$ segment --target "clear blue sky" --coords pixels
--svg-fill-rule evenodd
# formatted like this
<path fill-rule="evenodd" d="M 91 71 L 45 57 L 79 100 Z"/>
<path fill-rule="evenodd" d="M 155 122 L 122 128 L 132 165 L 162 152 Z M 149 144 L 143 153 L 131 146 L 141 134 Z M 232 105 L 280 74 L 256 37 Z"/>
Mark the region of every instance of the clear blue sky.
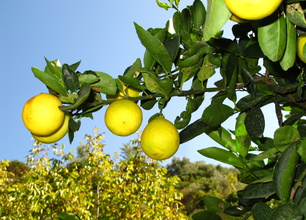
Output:
<path fill-rule="evenodd" d="M 55 0 L 49 1 L 34 0 L 22 1 L 0 1 L 1 32 L 0 51 L 1 80 L 2 84 L 0 88 L 1 96 L 0 120 L 1 140 L 0 160 L 4 159 L 25 161 L 25 157 L 33 146 L 33 141 L 30 134 L 23 125 L 21 118 L 22 107 L 28 99 L 42 92 L 47 92 L 46 88 L 31 72 L 32 65 L 43 70 L 45 66 L 44 56 L 49 60 L 59 59 L 63 63 L 71 64 L 81 60 L 80 71 L 90 70 L 103 71 L 114 77 L 123 74 L 124 70 L 138 58 L 143 58 L 144 49 L 137 37 L 133 23 L 136 22 L 145 28 L 156 27 L 164 27 L 165 23 L 173 14 L 174 10 L 165 11 L 157 6 L 154 0 L 109 1 L 93 0 L 89 1 L 73 0 Z M 75 149 L 83 139 L 85 134 L 93 134 L 93 128 L 98 127 L 101 132 L 105 132 L 105 152 L 113 155 L 113 152 L 120 152 L 121 143 L 126 143 L 138 135 L 132 135 L 124 138 L 113 135 L 106 129 L 103 119 L 105 108 L 94 114 L 94 120 L 83 118 L 81 129 L 76 133 L 74 142 L 70 145 L 67 138 L 62 139 L 59 143 L 65 143 L 67 151 Z M 181 157 L 186 156 L 193 161 L 203 160 L 209 163 L 217 163 L 198 154 L 197 150 L 207 147 L 217 145 L 204 135 L 197 138 L 185 144 L 181 145 L 179 150 L 175 156 Z M 172 121 L 185 109 L 185 100 L 181 98 L 175 103 L 170 103 L 164 112 L 166 118 Z M 144 111 L 144 119 L 141 129 L 143 129 L 149 117 L 158 111 L 157 107 L 151 111 Z M 181 0 L 181 7 L 192 4 L 193 0 Z M 205 106 L 203 106 L 193 119 L 199 118 Z M 206 100 L 207 105 L 211 100 Z"/>

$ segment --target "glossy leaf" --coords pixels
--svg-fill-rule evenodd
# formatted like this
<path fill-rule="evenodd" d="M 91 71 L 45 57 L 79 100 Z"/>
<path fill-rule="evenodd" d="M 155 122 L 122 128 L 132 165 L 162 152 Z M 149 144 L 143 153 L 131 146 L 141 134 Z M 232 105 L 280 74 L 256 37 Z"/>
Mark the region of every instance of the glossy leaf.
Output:
<path fill-rule="evenodd" d="M 146 49 L 144 55 L 143 59 L 144 67 L 150 70 L 153 68 L 156 63 L 156 61 L 152 55 L 149 51 L 150 50 Z M 161 29 L 157 31 L 154 35 L 159 41 L 163 42 L 165 38 L 166 34 L 166 29 Z"/>
<path fill-rule="evenodd" d="M 228 131 L 222 127 L 220 127 L 216 130 L 211 131 L 205 133 L 207 134 L 207 135 L 219 144 L 227 149 L 228 149 L 233 152 L 237 152 L 236 145 L 236 141 L 232 138 L 232 134 Z"/>
<path fill-rule="evenodd" d="M 145 84 L 147 88 L 150 92 L 154 93 L 158 92 L 164 94 L 167 98 L 174 88 L 172 88 L 173 84 L 173 81 L 170 79 L 165 79 L 161 80 L 157 78 L 157 76 L 152 72 L 148 71 L 144 72 L 143 70 L 143 74 L 142 72 L 144 78 Z"/>
<path fill-rule="evenodd" d="M 260 108 L 254 107 L 247 111 L 247 115 L 245 119 L 245 125 L 249 135 L 252 137 L 256 137 L 259 138 L 263 136 L 264 129 L 265 127 L 265 123 L 264 116 Z"/>
<path fill-rule="evenodd" d="M 109 95 L 115 95 L 117 91 L 116 81 L 109 75 L 105 73 L 96 71 L 95 73 L 97 74 L 99 78 L 99 82 L 92 84 L 91 83 L 91 87 L 95 88 L 100 92 Z"/>
<path fill-rule="evenodd" d="M 287 202 L 289 201 L 292 185 L 298 160 L 299 160 L 299 156 L 297 152 L 297 145 L 296 143 L 292 143 L 282 154 L 277 161 L 274 169 L 273 180 L 274 185 L 276 192 L 278 196 L 282 201 Z"/>
<path fill-rule="evenodd" d="M 97 75 L 94 71 L 85 71 L 83 74 L 79 75 L 79 82 L 80 84 L 87 83 L 95 83 L 95 82 L 99 81 L 99 79 Z"/>
<path fill-rule="evenodd" d="M 62 67 L 58 59 L 54 60 L 55 61 L 50 61 L 46 58 L 45 57 L 46 64 L 47 64 L 44 70 L 44 72 L 48 73 L 48 74 L 53 76 L 59 80 L 60 81 L 62 81 Z"/>
<path fill-rule="evenodd" d="M 72 92 L 76 92 L 79 88 L 79 80 L 77 75 L 73 69 L 71 69 L 69 65 L 65 64 L 63 64 L 62 69 L 63 79 L 67 89 L 71 91 Z"/>
<path fill-rule="evenodd" d="M 236 156 L 236 155 L 229 151 L 221 149 L 217 147 L 211 147 L 200 150 L 198 150 L 199 153 L 206 157 L 211 158 L 218 161 L 234 166 L 238 168 L 246 169 L 247 168 L 242 159 Z"/>
<path fill-rule="evenodd" d="M 229 19 L 231 15 L 231 13 L 225 4 L 224 0 L 208 0 L 207 3 L 207 14 L 204 26 L 203 35 L 204 42 L 209 40 L 213 37 L 219 32 Z"/>
<path fill-rule="evenodd" d="M 172 59 L 167 50 L 164 46 L 161 41 L 160 41 L 154 36 L 153 36 L 147 31 L 142 27 L 136 23 L 134 23 L 138 37 L 140 40 L 142 44 L 150 53 L 153 57 L 164 69 L 168 74 L 171 70 L 172 66 Z"/>
<path fill-rule="evenodd" d="M 209 220 L 222 220 L 222 218 L 218 215 L 209 211 L 199 211 L 201 212 L 196 212 L 196 213 L 192 215 L 192 220 L 204 220 L 202 219 Z"/>
<path fill-rule="evenodd" d="M 218 103 L 214 103 L 210 105 L 203 111 L 202 118 L 203 122 L 207 124 L 212 127 L 217 127 L 232 115 L 234 111 L 233 110 L 232 108 L 226 105 Z"/>
<path fill-rule="evenodd" d="M 283 204 L 277 207 L 273 212 L 271 216 L 271 220 L 301 220 L 303 219 L 303 215 L 301 211 L 298 206 L 293 203 L 286 203 L 288 204 Z"/>
<path fill-rule="evenodd" d="M 271 216 L 273 212 L 272 210 L 266 203 L 262 202 L 257 202 L 252 208 L 252 212 L 254 220 L 271 220 Z"/>
<path fill-rule="evenodd" d="M 284 70 L 287 70 L 293 66 L 296 59 L 296 52 L 297 48 L 296 37 L 296 30 L 294 25 L 290 22 L 288 18 L 286 18 L 287 33 L 286 42 L 286 48 L 283 56 L 281 60 L 280 59 L 280 64 Z"/>
<path fill-rule="evenodd" d="M 298 152 L 301 157 L 301 158 L 305 164 L 306 162 L 306 140 L 304 137 L 300 143 L 298 148 Z"/>
<path fill-rule="evenodd" d="M 31 67 L 32 71 L 33 72 L 35 77 L 37 78 L 48 87 L 55 91 L 56 92 L 62 95 L 67 96 L 67 91 L 65 87 L 58 81 L 58 79 L 53 76 L 46 73 L 47 72 L 42 71 L 39 69 L 35 67 Z"/>
<path fill-rule="evenodd" d="M 284 17 L 285 16 L 281 16 L 277 17 L 277 13 L 273 15 L 275 16 L 269 17 L 265 20 L 264 18 L 262 25 L 258 28 L 258 41 L 261 48 L 263 52 L 271 61 L 275 62 L 280 60 L 283 56 L 285 50 L 286 44 L 286 21 Z"/>
<path fill-rule="evenodd" d="M 244 157 L 247 155 L 249 148 L 251 144 L 251 139 L 247 131 L 245 124 L 245 120 L 247 116 L 247 113 L 245 112 L 241 113 L 240 113 L 236 120 L 235 130 L 236 142 L 236 149 L 239 154 L 243 157 Z"/>
<path fill-rule="evenodd" d="M 283 126 L 279 128 L 274 132 L 274 145 L 278 150 L 283 152 L 289 145 L 301 139 L 301 137 L 298 130 L 294 127 L 290 126 Z"/>
<path fill-rule="evenodd" d="M 306 21 L 304 11 L 300 4 L 301 3 L 291 3 L 293 4 L 288 4 L 286 7 L 286 15 L 290 21 L 291 22 L 296 25 L 303 28 L 306 28 Z"/>
<path fill-rule="evenodd" d="M 135 62 L 128 68 L 127 69 L 124 74 L 125 77 L 135 78 L 138 77 L 139 73 L 140 70 L 142 66 L 141 61 L 138 57 Z"/>
<path fill-rule="evenodd" d="M 195 0 L 191 8 L 191 12 L 193 24 L 195 29 L 200 29 L 200 28 L 204 23 L 206 15 L 206 10 L 204 6 L 204 5 L 201 0 Z"/>
<path fill-rule="evenodd" d="M 69 142 L 72 143 L 74 138 L 74 133 L 78 131 L 81 125 L 81 121 L 80 120 L 76 121 L 71 117 L 69 120 L 69 127 L 68 132 Z"/>
<path fill-rule="evenodd" d="M 83 104 L 88 97 L 91 91 L 91 88 L 89 83 L 83 83 L 81 87 L 79 92 L 78 93 L 78 97 L 75 102 L 75 103 L 69 106 L 60 106 L 59 108 L 63 110 L 64 111 L 73 110 L 77 108 L 82 104 Z"/>
<path fill-rule="evenodd" d="M 267 182 L 269 183 L 259 183 L 251 184 L 245 187 L 241 192 L 241 196 L 245 199 L 253 199 L 266 198 L 276 193 L 273 185 L 272 182 Z"/>
<path fill-rule="evenodd" d="M 180 137 L 180 142 L 181 144 L 186 142 L 205 132 L 208 132 L 212 130 L 212 128 L 206 124 L 200 119 L 199 119 L 194 122 L 190 124 L 184 129 L 179 133 Z"/>

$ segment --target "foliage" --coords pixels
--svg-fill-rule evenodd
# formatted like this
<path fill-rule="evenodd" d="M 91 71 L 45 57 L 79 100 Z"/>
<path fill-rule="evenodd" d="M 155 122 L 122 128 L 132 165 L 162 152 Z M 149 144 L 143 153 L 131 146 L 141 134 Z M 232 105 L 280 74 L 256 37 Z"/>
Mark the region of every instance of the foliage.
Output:
<path fill-rule="evenodd" d="M 240 182 L 247 184 L 246 188 L 238 192 L 240 206 L 230 207 L 218 199 L 206 196 L 206 202 L 211 204 L 207 210 L 196 214 L 194 219 L 205 218 L 208 214 L 213 219 L 224 218 L 223 211 L 231 215 L 248 217 L 252 215 L 254 219 L 302 219 L 306 217 L 305 208 L 305 175 L 305 150 L 306 122 L 304 118 L 306 106 L 305 79 L 305 64 L 296 54 L 296 37 L 305 33 L 306 23 L 304 13 L 305 5 L 303 0 L 284 0 L 278 10 L 268 18 L 233 25 L 232 30 L 234 39 L 224 38 L 222 28 L 231 16 L 231 12 L 225 6 L 223 0 L 208 0 L 207 11 L 201 0 L 195 0 L 193 4 L 180 11 L 178 1 L 169 0 L 169 4 L 157 1 L 159 6 L 168 10 L 172 7 L 175 11 L 171 22 L 167 22 L 165 27 L 145 29 L 135 22 L 136 33 L 141 43 L 146 49 L 143 59 L 138 59 L 118 78 L 124 83 L 132 88 L 142 92 L 142 96 L 129 99 L 139 101 L 143 109 L 152 109 L 156 104 L 161 112 L 169 104 L 173 96 L 186 97 L 186 109 L 178 116 L 174 123 L 180 131 L 181 144 L 188 141 L 199 135 L 206 134 L 222 146 L 210 147 L 198 151 L 202 155 L 236 167 L 240 172 Z M 47 61 L 47 68 L 43 71 L 33 67 L 34 75 L 48 86 L 50 92 L 58 95 L 64 104 L 61 109 L 72 112 L 74 118 L 71 122 L 69 137 L 72 142 L 74 131 L 79 129 L 81 117 L 93 117 L 93 113 L 113 101 L 103 99 L 103 94 L 114 95 L 118 89 L 115 80 L 108 74 L 96 71 L 77 72 L 76 69 L 80 63 L 60 66 L 58 61 Z M 273 137 L 265 137 L 264 132 L 265 126 L 269 120 L 263 113 L 262 108 L 269 104 L 275 106 L 275 116 L 280 124 Z M 223 127 L 223 122 L 232 117 L 236 118 L 235 130 L 230 131 Z M 191 114 L 199 109 L 203 109 L 202 117 L 192 122 Z M 218 71 L 220 78 L 211 89 L 207 84 Z M 208 105 L 203 102 L 205 93 L 212 93 L 213 97 Z M 280 201 L 275 208 L 267 205 L 272 199 Z M 306 50 L 304 45 L 303 52 L 305 58 Z M 174 31 L 170 28 L 172 23 Z"/>
<path fill-rule="evenodd" d="M 181 205 L 179 201 L 183 196 L 174 189 L 180 180 L 176 177 L 166 177 L 168 170 L 161 168 L 157 162 L 147 161 L 144 156 L 139 156 L 129 160 L 118 161 L 117 155 L 112 158 L 103 152 L 104 145 L 102 141 L 103 136 L 96 131 L 94 136 L 86 135 L 86 144 L 82 146 L 83 157 L 82 164 L 75 160 L 72 152 L 64 154 L 64 146 L 59 150 L 55 145 L 51 147 L 56 157 L 50 159 L 48 155 L 48 147 L 37 145 L 28 157 L 27 164 L 29 169 L 22 177 L 20 182 L 9 184 L 14 180 L 7 169 L 10 165 L 10 161 L 1 161 L 0 166 L 0 200 L 1 219 L 100 219 L 188 219 L 180 210 Z M 134 141 L 137 145 L 139 149 L 139 141 Z"/>
<path fill-rule="evenodd" d="M 174 157 L 170 163 L 166 167 L 168 170 L 168 176 L 178 176 L 181 180 L 177 186 L 179 190 L 184 196 L 182 200 L 181 200 L 184 205 L 188 215 L 195 212 L 199 210 L 203 210 L 205 206 L 204 200 L 205 196 L 211 196 L 218 197 L 233 205 L 237 205 L 238 199 L 237 194 L 237 190 L 241 190 L 246 185 L 239 183 L 238 178 L 238 171 L 235 169 L 222 167 L 219 165 L 206 164 L 202 161 L 191 162 L 188 158 L 185 157 L 181 159 Z"/>

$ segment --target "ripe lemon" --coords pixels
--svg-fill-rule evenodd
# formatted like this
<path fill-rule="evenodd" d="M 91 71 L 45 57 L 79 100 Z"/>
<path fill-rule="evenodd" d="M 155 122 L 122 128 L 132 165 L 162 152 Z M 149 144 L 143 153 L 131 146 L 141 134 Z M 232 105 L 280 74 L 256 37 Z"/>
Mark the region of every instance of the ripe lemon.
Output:
<path fill-rule="evenodd" d="M 238 23 L 245 23 L 249 22 L 249 21 L 242 19 L 239 17 L 233 14 L 232 14 L 230 18 L 230 20 L 231 20 Z"/>
<path fill-rule="evenodd" d="M 305 46 L 306 40 L 306 35 L 299 35 L 297 39 L 297 54 L 300 59 L 305 63 L 306 63 L 306 60 L 303 54 L 304 44 Z"/>
<path fill-rule="evenodd" d="M 127 136 L 132 134 L 136 132 L 139 128 L 142 122 L 142 112 L 139 106 L 134 102 L 130 100 L 125 99 L 121 99 L 115 101 L 109 105 L 105 113 L 104 120 L 105 118 L 105 123 L 107 127 L 113 134 L 121 136 Z"/>
<path fill-rule="evenodd" d="M 47 136 L 52 134 L 56 131 L 62 126 L 64 119 L 65 115 L 64 111 L 60 110 L 58 107 L 62 105 L 61 101 L 55 96 L 47 93 L 42 93 L 35 96 L 28 100 L 25 104 L 22 111 L 22 119 L 25 126 L 32 134 L 40 136 Z"/>
<path fill-rule="evenodd" d="M 107 95 L 107 99 L 110 100 L 122 99 L 126 97 L 139 97 L 140 93 L 138 90 L 135 90 L 131 88 L 127 87 L 123 84 L 121 80 L 118 80 L 121 82 L 123 89 L 123 91 L 121 91 L 119 90 L 116 95 Z"/>
<path fill-rule="evenodd" d="M 180 142 L 179 134 L 175 126 L 171 122 L 167 120 L 163 117 L 157 117 L 150 122 L 145 128 L 141 136 L 141 145 L 143 150 L 146 155 L 155 160 L 163 160 L 167 159 L 171 157 L 175 154 L 178 149 Z"/>
<path fill-rule="evenodd" d="M 225 0 L 225 2 L 229 10 L 235 15 L 242 19 L 249 20 L 257 20 L 262 19 L 270 15 L 277 10 L 277 9 L 280 5 L 282 1 L 283 0 L 231 0 Z"/>
<path fill-rule="evenodd" d="M 54 133 L 48 136 L 39 136 L 32 134 L 33 137 L 38 141 L 44 143 L 52 143 L 56 142 L 60 140 L 67 134 L 68 130 L 70 116 L 69 115 L 65 115 L 65 118 L 63 123 L 61 127 Z"/>

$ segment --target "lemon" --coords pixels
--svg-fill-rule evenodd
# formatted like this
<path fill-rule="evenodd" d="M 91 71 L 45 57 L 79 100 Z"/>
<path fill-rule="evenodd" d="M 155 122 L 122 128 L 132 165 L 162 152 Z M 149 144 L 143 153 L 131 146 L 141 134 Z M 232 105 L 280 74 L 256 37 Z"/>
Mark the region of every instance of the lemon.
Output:
<path fill-rule="evenodd" d="M 48 136 L 52 134 L 56 131 L 62 126 L 64 119 L 65 115 L 64 111 L 60 110 L 59 108 L 62 104 L 60 100 L 56 96 L 46 93 L 42 93 L 35 96 L 28 100 L 25 104 L 22 111 L 22 119 L 25 126 L 32 134 L 40 136 Z"/>
<path fill-rule="evenodd" d="M 239 17 L 233 14 L 232 15 L 230 18 L 230 20 L 231 20 L 238 23 L 245 23 L 249 22 L 249 21 L 242 19 Z"/>
<path fill-rule="evenodd" d="M 123 91 L 121 91 L 119 90 L 116 95 L 107 95 L 107 99 L 109 100 L 124 99 L 126 97 L 138 97 L 140 96 L 140 92 L 137 90 L 133 90 L 135 89 L 130 88 L 123 84 L 121 80 L 119 80 L 122 85 L 123 89 Z"/>
<path fill-rule="evenodd" d="M 277 10 L 277 9 L 280 5 L 282 1 L 283 0 L 231 0 L 225 0 L 225 2 L 229 10 L 236 16 L 242 19 L 247 20 L 257 20 L 262 19 L 270 15 Z"/>
<path fill-rule="evenodd" d="M 163 117 L 157 117 L 150 122 L 145 128 L 141 136 L 141 145 L 144 152 L 147 156 L 155 160 L 163 160 L 167 159 L 171 157 L 175 154 L 178 149 L 180 142 L 179 134 L 175 126 L 171 122 L 167 120 Z"/>
<path fill-rule="evenodd" d="M 300 59 L 305 63 L 306 63 L 306 60 L 303 54 L 304 44 L 305 46 L 306 40 L 306 35 L 299 35 L 297 38 L 297 54 Z"/>
<path fill-rule="evenodd" d="M 136 132 L 139 128 L 142 122 L 142 112 L 139 106 L 134 102 L 130 100 L 125 99 L 121 99 L 115 101 L 109 105 L 105 113 L 104 120 L 105 118 L 105 123 L 107 127 L 113 134 L 121 136 L 127 136 L 132 134 Z"/>
<path fill-rule="evenodd" d="M 44 143 L 52 143 L 56 142 L 60 140 L 67 134 L 68 130 L 70 116 L 68 115 L 66 115 L 63 123 L 61 127 L 54 133 L 48 136 L 39 136 L 32 134 L 33 137 L 38 141 Z"/>

